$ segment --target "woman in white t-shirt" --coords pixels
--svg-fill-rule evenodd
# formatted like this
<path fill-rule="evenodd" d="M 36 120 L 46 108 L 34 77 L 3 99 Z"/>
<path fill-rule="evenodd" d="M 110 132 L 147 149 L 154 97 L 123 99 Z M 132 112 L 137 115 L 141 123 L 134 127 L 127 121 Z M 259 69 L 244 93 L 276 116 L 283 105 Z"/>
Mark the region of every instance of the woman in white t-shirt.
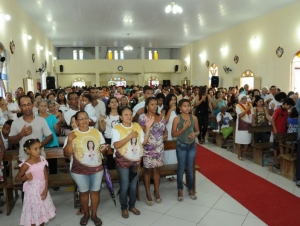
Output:
<path fill-rule="evenodd" d="M 135 215 L 140 215 L 140 211 L 135 207 L 136 201 L 136 192 L 137 182 L 140 170 L 139 169 L 141 161 L 141 157 L 143 156 L 143 146 L 147 143 L 149 138 L 150 128 L 154 121 L 154 117 L 147 118 L 145 126 L 145 134 L 140 126 L 137 122 L 132 122 L 133 116 L 132 110 L 128 107 L 124 107 L 119 110 L 121 123 L 116 124 L 112 130 L 112 142 L 111 144 L 114 149 L 114 153 L 116 164 L 117 169 L 120 180 L 120 184 L 119 199 L 121 207 L 122 213 L 122 218 L 128 218 L 129 216 L 128 210 L 132 212 Z M 127 153 L 129 152 L 135 152 L 133 153 Z"/>
<path fill-rule="evenodd" d="M 58 91 L 56 99 L 56 101 L 59 105 L 59 110 L 62 110 L 63 113 L 69 110 L 69 105 L 67 104 L 67 100 L 63 91 L 61 90 L 59 91 Z"/>
<path fill-rule="evenodd" d="M 14 102 L 12 99 L 12 94 L 9 92 L 7 92 L 6 95 L 6 100 L 7 104 L 8 112 L 9 117 L 13 120 L 17 119 L 17 113 L 21 112 L 20 111 L 18 104 L 19 103 Z"/>
<path fill-rule="evenodd" d="M 99 127 L 99 129 L 104 135 L 106 143 L 107 144 L 111 145 L 111 137 L 112 139 L 111 132 L 113 127 L 118 123 L 119 123 L 119 116 L 118 111 L 119 103 L 116 97 L 110 97 L 107 102 L 106 109 L 106 113 L 105 115 L 101 115 L 98 121 Z M 115 169 L 115 162 L 112 154 L 108 154 L 107 157 L 107 165 L 108 169 Z"/>

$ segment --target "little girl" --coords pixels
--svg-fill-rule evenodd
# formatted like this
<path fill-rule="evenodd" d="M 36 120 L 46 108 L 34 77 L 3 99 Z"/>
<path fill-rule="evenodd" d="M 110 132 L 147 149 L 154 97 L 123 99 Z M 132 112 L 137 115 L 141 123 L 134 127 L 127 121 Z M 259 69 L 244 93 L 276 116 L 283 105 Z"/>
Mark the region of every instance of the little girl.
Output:
<path fill-rule="evenodd" d="M 178 201 L 182 202 L 184 200 L 183 195 L 183 177 L 184 171 L 186 168 L 187 182 L 187 186 L 189 190 L 189 195 L 192 200 L 196 200 L 197 196 L 195 195 L 194 186 L 194 161 L 196 153 L 196 146 L 195 139 L 199 134 L 199 130 L 198 121 L 195 115 L 190 114 L 191 106 L 189 99 L 181 99 L 178 105 L 177 112 L 178 116 L 174 119 L 172 127 L 172 136 L 177 138 L 176 152 L 178 164 L 177 177 Z"/>
<path fill-rule="evenodd" d="M 21 217 L 20 224 L 25 226 L 38 225 L 43 225 L 55 216 L 55 208 L 53 204 L 52 200 L 48 191 L 48 174 L 45 166 L 48 166 L 48 162 L 41 156 L 41 142 L 37 139 L 28 139 L 24 144 L 24 150 L 28 153 L 29 157 L 26 161 L 24 161 L 19 165 L 20 169 L 15 179 L 16 182 L 19 183 L 25 181 L 23 185 L 23 190 L 25 194 L 23 207 Z"/>

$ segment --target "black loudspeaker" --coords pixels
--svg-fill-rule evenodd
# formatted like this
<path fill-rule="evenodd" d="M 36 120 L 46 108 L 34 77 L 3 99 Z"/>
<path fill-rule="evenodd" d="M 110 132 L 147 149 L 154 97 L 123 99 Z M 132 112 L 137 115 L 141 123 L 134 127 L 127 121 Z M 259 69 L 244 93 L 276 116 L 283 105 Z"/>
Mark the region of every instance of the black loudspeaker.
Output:
<path fill-rule="evenodd" d="M 58 66 L 60 67 L 60 72 L 63 72 L 64 68 L 63 65 Z"/>
<path fill-rule="evenodd" d="M 212 88 L 217 87 L 219 86 L 219 77 L 217 76 L 212 76 L 211 79 L 211 87 L 214 87 Z"/>
<path fill-rule="evenodd" d="M 163 80 L 163 85 L 164 87 L 168 86 L 172 85 L 171 84 L 170 80 Z"/>
<path fill-rule="evenodd" d="M 177 66 L 176 64 L 174 69 L 176 73 L 177 72 L 179 68 L 178 64 Z"/>
<path fill-rule="evenodd" d="M 46 88 L 49 89 L 55 89 L 55 77 L 46 77 Z"/>

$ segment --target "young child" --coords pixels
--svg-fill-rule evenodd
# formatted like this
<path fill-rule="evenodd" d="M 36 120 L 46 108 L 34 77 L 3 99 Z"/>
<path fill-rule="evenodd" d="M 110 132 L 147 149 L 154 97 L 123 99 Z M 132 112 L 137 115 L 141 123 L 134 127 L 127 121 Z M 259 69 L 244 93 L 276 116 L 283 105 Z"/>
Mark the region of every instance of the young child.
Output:
<path fill-rule="evenodd" d="M 84 94 L 82 97 L 82 103 L 86 105 L 84 110 L 86 111 L 90 119 L 95 123 L 97 122 L 96 112 L 94 107 L 92 105 L 92 96 L 89 94 Z"/>
<path fill-rule="evenodd" d="M 297 133 L 298 131 L 298 117 L 299 115 L 297 110 L 296 107 L 293 107 L 291 110 L 291 111 L 287 120 L 287 133 Z"/>
<path fill-rule="evenodd" d="M 217 115 L 216 119 L 221 131 L 223 136 L 222 141 L 222 145 L 221 147 L 226 149 L 227 140 L 230 134 L 231 135 L 233 133 L 233 129 L 234 128 L 230 127 L 229 122 L 233 120 L 233 119 L 230 113 L 226 112 L 226 108 L 225 106 L 221 106 L 220 111 Z"/>
<path fill-rule="evenodd" d="M 275 110 L 274 115 L 273 113 L 271 124 L 272 122 L 273 131 L 272 131 L 274 135 L 279 134 L 283 134 L 287 132 L 287 124 L 288 114 L 288 110 L 294 106 L 295 106 L 295 103 L 293 99 L 291 98 L 286 98 L 283 102 L 283 104 Z M 277 141 L 276 142 L 274 138 L 274 148 L 273 146 L 274 152 L 274 162 L 277 163 L 277 150 L 279 149 L 279 145 Z M 279 168 L 279 165 L 274 165 L 274 167 Z"/>
<path fill-rule="evenodd" d="M 181 202 L 184 200 L 183 193 L 183 177 L 184 171 L 186 168 L 187 180 L 187 186 L 189 190 L 189 195 L 192 200 L 196 200 L 197 196 L 195 195 L 194 186 L 194 161 L 196 153 L 196 146 L 195 139 L 199 134 L 199 129 L 197 117 L 191 114 L 190 115 L 191 105 L 189 99 L 181 99 L 178 105 L 177 112 L 178 116 L 174 119 L 172 127 L 172 137 L 177 137 L 177 141 L 176 152 L 178 162 L 177 181 L 178 197 L 178 201 Z"/>
<path fill-rule="evenodd" d="M 5 151 L 7 151 L 9 147 L 8 138 L 8 136 L 10 132 L 11 125 L 13 121 L 14 120 L 9 120 L 4 123 L 4 124 L 1 132 L 0 133 L 1 134 L 0 139 L 0 182 L 3 181 L 3 174 L 2 169 L 9 163 L 6 161 L 2 162 Z M 9 169 L 7 169 L 6 173 L 5 171 L 6 176 L 9 176 Z M 1 199 L 0 200 L 0 207 L 2 207 L 4 205 Z M 2 210 L 0 210 L 0 215 L 2 212 Z"/>
<path fill-rule="evenodd" d="M 48 191 L 48 174 L 46 168 L 48 166 L 48 162 L 41 156 L 41 142 L 37 139 L 29 139 L 23 145 L 25 152 L 27 152 L 29 156 L 27 160 L 22 162 L 20 165 L 20 169 L 14 180 L 18 183 L 25 181 L 23 185 L 23 190 L 25 194 L 22 211 L 20 223 L 22 225 L 28 226 L 35 225 L 43 225 L 55 216 L 55 208 L 53 204 L 52 200 Z"/>

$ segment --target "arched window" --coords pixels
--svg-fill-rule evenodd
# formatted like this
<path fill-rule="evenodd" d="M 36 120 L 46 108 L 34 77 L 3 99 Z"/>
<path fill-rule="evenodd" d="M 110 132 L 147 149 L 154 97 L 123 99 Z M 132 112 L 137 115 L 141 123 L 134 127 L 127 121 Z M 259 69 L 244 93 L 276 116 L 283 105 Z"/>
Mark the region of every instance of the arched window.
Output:
<path fill-rule="evenodd" d="M 72 86 L 74 86 L 81 87 L 86 86 L 85 80 L 82 78 L 75 78 L 73 81 Z"/>
<path fill-rule="evenodd" d="M 159 79 L 156 77 L 151 76 L 148 80 L 148 85 L 151 86 L 158 86 L 159 84 Z"/>
<path fill-rule="evenodd" d="M 111 78 L 108 82 L 108 86 L 116 85 L 117 86 L 122 86 L 126 87 L 126 80 L 122 78 L 116 77 L 115 78 Z"/>

